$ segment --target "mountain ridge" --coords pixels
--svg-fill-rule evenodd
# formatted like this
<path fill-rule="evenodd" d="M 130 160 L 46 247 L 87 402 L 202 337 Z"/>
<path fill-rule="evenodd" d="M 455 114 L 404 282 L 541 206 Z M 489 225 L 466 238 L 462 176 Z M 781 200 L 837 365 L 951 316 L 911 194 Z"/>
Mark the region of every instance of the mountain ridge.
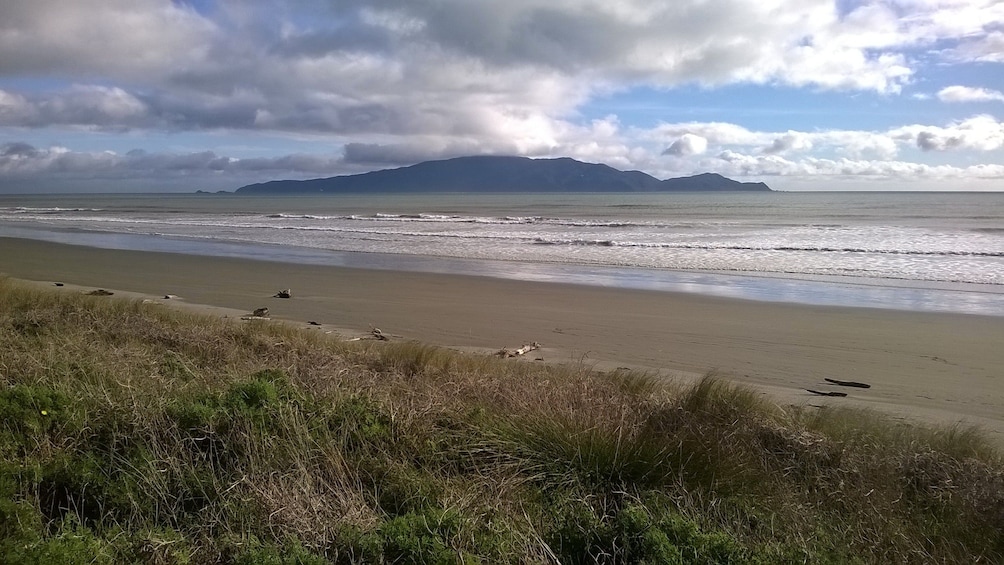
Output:
<path fill-rule="evenodd" d="M 240 194 L 379 193 L 460 192 L 482 193 L 501 192 L 647 192 L 772 191 L 765 183 L 745 183 L 729 179 L 716 173 L 703 173 L 698 175 L 661 180 L 638 170 L 622 171 L 604 164 L 582 162 L 571 158 L 535 159 L 513 156 L 469 156 L 440 160 L 426 161 L 405 167 L 372 171 L 358 174 L 303 180 L 276 180 L 242 186 L 235 191 Z"/>

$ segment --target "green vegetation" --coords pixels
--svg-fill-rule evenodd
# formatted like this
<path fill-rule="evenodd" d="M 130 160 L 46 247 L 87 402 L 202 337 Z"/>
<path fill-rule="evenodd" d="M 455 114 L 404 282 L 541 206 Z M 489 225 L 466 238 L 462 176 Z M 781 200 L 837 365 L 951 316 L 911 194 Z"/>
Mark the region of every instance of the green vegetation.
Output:
<path fill-rule="evenodd" d="M 972 429 L 913 429 L 867 412 L 779 409 L 752 392 L 709 377 L 689 389 L 674 389 L 647 375 L 621 371 L 599 375 L 584 367 L 547 365 L 460 354 L 411 343 L 340 343 L 308 331 L 267 323 L 240 323 L 171 311 L 158 305 L 37 290 L 0 279 L 0 563 L 294 564 L 347 563 L 961 563 L 1004 562 L 1004 466 L 998 454 Z"/>

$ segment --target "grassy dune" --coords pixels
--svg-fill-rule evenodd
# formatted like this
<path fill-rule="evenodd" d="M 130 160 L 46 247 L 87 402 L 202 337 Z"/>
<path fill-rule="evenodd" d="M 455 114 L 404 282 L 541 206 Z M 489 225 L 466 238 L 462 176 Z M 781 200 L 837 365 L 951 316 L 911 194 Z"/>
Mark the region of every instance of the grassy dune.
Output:
<path fill-rule="evenodd" d="M 0 562 L 21 563 L 963 563 L 1004 561 L 1004 463 L 973 429 L 914 429 L 863 411 L 779 409 L 752 392 L 709 377 L 691 388 L 672 388 L 648 375 L 625 372 L 597 374 L 582 366 L 556 366 L 456 353 L 412 343 L 338 342 L 318 333 L 267 322 L 244 323 L 180 313 L 158 305 L 42 291 L 0 281 Z"/>

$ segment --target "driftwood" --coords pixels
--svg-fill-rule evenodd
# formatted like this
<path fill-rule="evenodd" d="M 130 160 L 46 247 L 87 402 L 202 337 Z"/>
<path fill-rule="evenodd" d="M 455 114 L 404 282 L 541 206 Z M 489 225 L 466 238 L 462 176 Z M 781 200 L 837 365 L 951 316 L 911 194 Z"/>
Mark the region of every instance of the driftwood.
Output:
<path fill-rule="evenodd" d="M 373 327 L 369 333 L 369 334 L 363 337 L 357 337 L 346 340 L 347 341 L 377 340 L 384 341 L 388 341 L 392 338 L 402 338 L 402 336 L 394 334 L 388 334 L 377 328 Z"/>
<path fill-rule="evenodd" d="M 497 356 L 507 358 L 521 356 L 540 348 L 541 344 L 537 342 L 532 342 L 515 349 L 507 348 L 503 348 L 496 353 Z"/>
<path fill-rule="evenodd" d="M 268 317 L 269 313 L 269 308 L 265 307 L 255 309 L 252 313 L 252 316 L 260 318 Z"/>
<path fill-rule="evenodd" d="M 809 392 L 817 395 L 831 397 L 846 397 L 848 393 L 834 391 L 830 392 L 824 392 L 811 389 L 805 389 Z"/>
<path fill-rule="evenodd" d="M 87 293 L 86 294 L 94 296 L 110 296 L 114 294 L 113 292 L 102 289 L 96 289 L 98 290 L 94 290 Z"/>
<path fill-rule="evenodd" d="M 871 385 L 864 383 L 852 381 L 845 381 L 828 378 L 824 378 L 824 380 L 830 383 L 840 386 L 852 387 L 861 388 L 871 388 Z"/>
<path fill-rule="evenodd" d="M 281 290 L 274 295 L 274 297 L 279 298 L 284 298 L 286 299 L 291 298 L 291 290 L 289 289 L 283 289 L 285 290 Z"/>

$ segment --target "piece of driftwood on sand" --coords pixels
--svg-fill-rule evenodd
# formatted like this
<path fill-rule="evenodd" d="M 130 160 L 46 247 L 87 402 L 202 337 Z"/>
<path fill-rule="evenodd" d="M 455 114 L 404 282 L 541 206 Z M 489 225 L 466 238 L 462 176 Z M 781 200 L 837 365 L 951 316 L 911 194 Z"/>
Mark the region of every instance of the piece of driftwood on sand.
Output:
<path fill-rule="evenodd" d="M 861 388 L 871 388 L 870 384 L 860 382 L 839 380 L 828 378 L 823 378 L 826 382 L 840 386 L 852 387 Z"/>
<path fill-rule="evenodd" d="M 831 397 L 846 397 L 847 393 L 842 392 L 830 391 L 827 392 L 810 389 L 806 389 L 806 391 L 817 395 Z"/>
<path fill-rule="evenodd" d="M 267 307 L 262 307 L 254 310 L 250 315 L 242 316 L 241 319 L 244 320 L 269 320 L 269 311 Z"/>
<path fill-rule="evenodd" d="M 495 354 L 505 358 L 521 356 L 540 348 L 541 344 L 537 342 L 532 342 L 515 349 L 507 348 L 503 348 Z"/>
<path fill-rule="evenodd" d="M 391 337 L 400 338 L 403 336 L 384 333 L 380 328 L 373 327 L 367 336 L 348 339 L 347 341 L 375 340 L 384 341 L 389 341 Z"/>

